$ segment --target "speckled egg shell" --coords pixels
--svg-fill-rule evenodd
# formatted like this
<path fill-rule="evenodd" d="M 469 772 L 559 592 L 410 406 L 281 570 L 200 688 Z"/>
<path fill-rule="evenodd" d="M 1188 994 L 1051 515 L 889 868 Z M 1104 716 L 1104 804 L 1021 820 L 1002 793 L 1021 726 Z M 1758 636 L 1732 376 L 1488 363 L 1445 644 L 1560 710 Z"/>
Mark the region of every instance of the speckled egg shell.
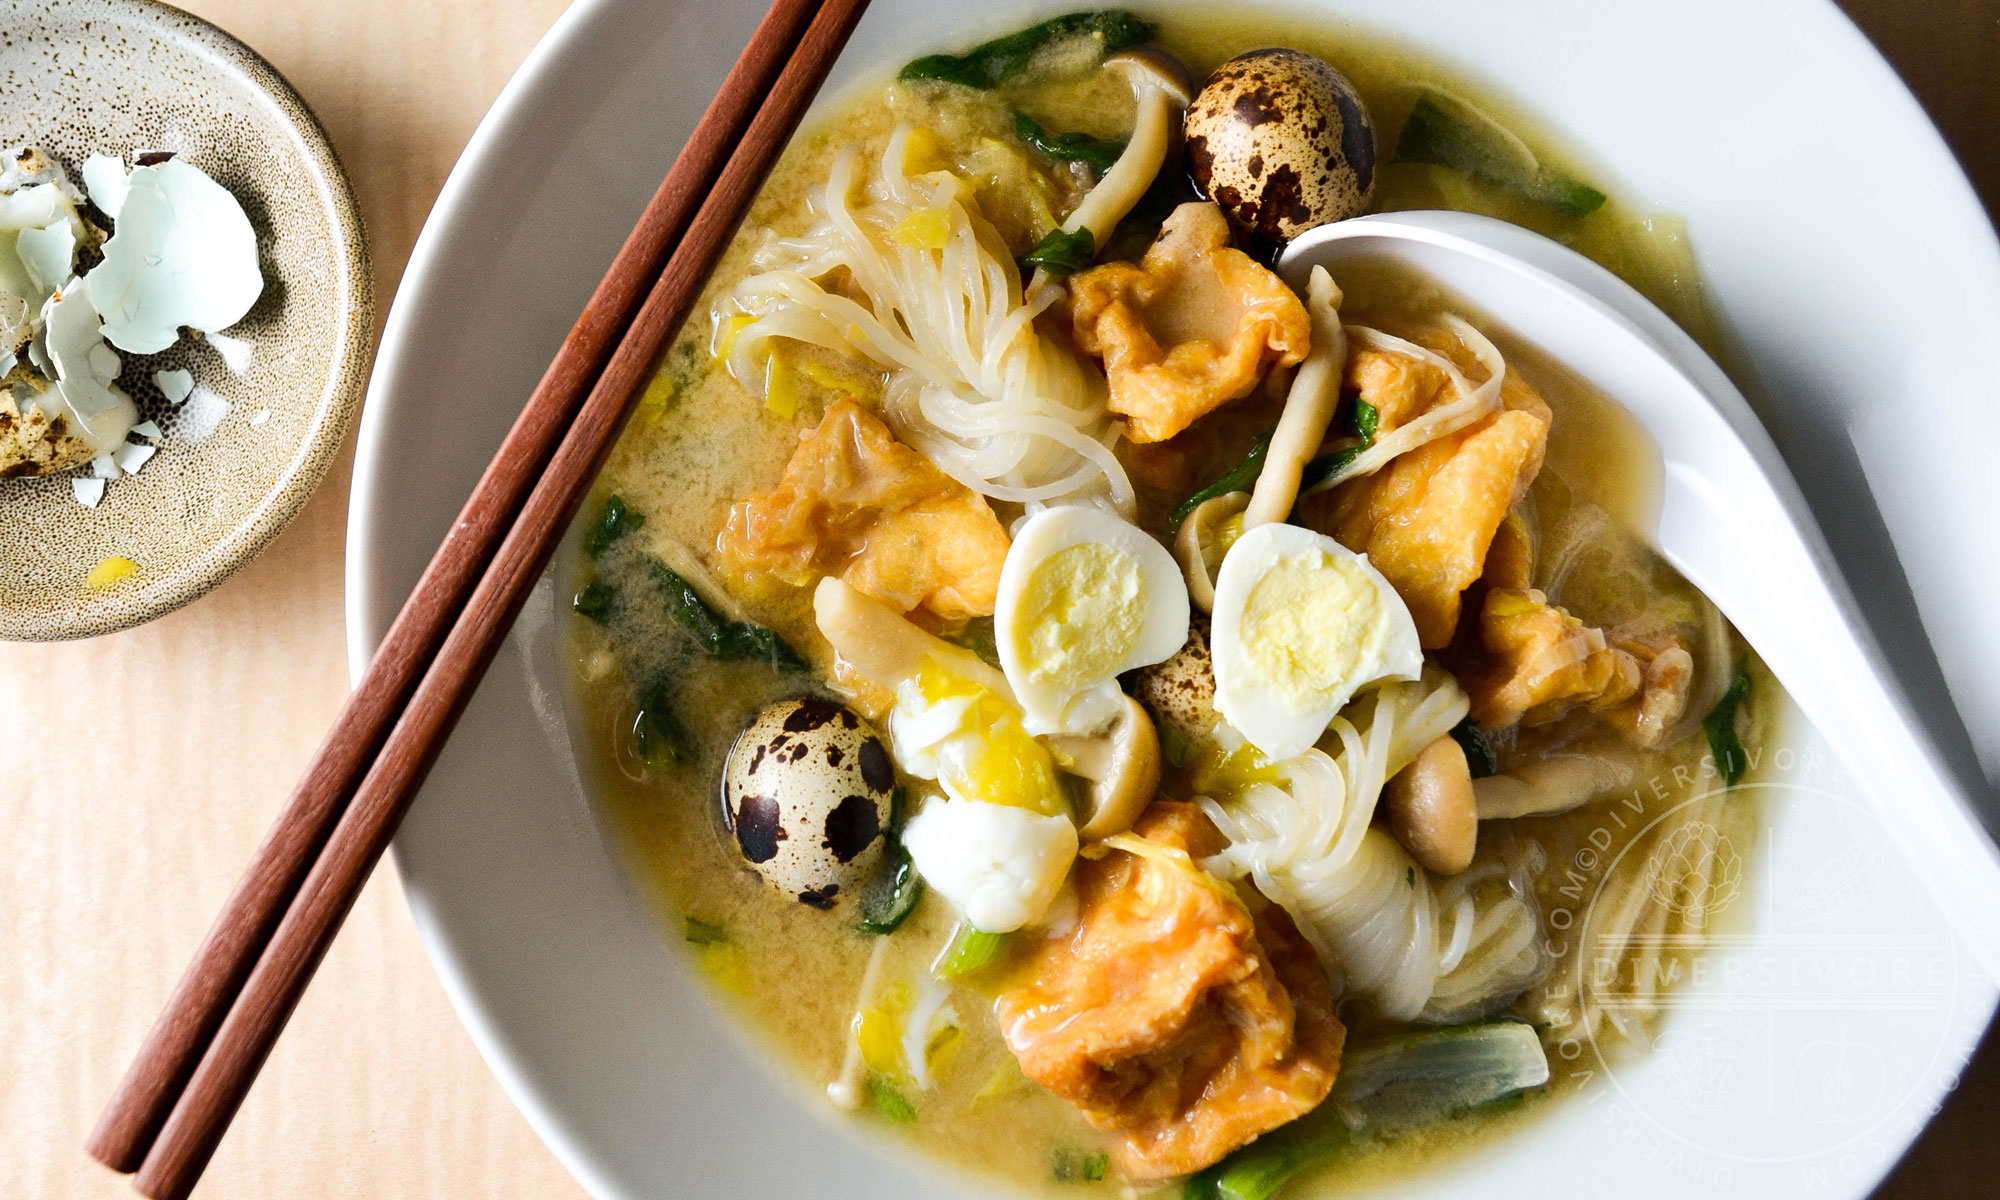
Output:
<path fill-rule="evenodd" d="M 112 481 L 96 509 L 79 505 L 68 474 L 0 479 L 0 640 L 97 636 L 149 620 L 201 596 L 257 554 L 302 507 L 340 451 L 362 396 L 373 339 L 373 304 L 365 238 L 347 180 L 326 137 L 296 92 L 253 51 L 209 24 L 166 4 L 132 0 L 32 0 L 0 6 L 0 146 L 33 142 L 63 163 L 74 177 L 92 152 L 173 151 L 223 185 L 243 206 L 255 232 L 264 290 L 244 320 L 223 331 L 248 369 L 233 366 L 222 341 L 188 337 L 158 355 L 124 354 L 120 385 L 163 432 L 157 453 L 137 475 Z M 168 401 L 153 378 L 162 369 L 186 369 L 201 391 L 181 404 Z M 138 571 L 112 588 L 86 586 L 92 567 L 112 556 L 133 560 Z"/>
<path fill-rule="evenodd" d="M 1360 214 L 1370 198 L 1375 180 L 1376 142 L 1372 119 L 1349 80 L 1317 57 L 1287 48 L 1253 51 L 1226 62 L 1208 78 L 1186 114 L 1188 164 L 1198 188 L 1222 206 L 1239 227 L 1271 242 L 1286 242 L 1313 227 Z"/>
<path fill-rule="evenodd" d="M 1132 693 L 1159 722 L 1173 726 L 1185 739 L 1192 741 L 1208 735 L 1220 721 L 1214 707 L 1215 685 L 1206 617 L 1197 616 L 1192 623 L 1186 644 L 1170 658 L 1137 672 Z"/>
<path fill-rule="evenodd" d="M 775 887 L 814 907 L 829 910 L 866 880 L 879 865 L 895 779 L 891 758 L 880 736 L 854 712 L 824 697 L 804 697 L 767 704 L 733 745 L 724 771 L 724 815 L 745 860 Z"/>

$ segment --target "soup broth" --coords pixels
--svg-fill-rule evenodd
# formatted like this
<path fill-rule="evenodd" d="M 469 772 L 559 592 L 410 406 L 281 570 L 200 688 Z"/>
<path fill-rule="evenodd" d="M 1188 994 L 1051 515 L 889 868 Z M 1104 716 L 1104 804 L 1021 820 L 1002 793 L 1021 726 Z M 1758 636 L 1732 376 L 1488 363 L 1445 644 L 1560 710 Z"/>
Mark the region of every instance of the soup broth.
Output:
<path fill-rule="evenodd" d="M 727 298 L 772 238 L 800 236 L 816 219 L 811 198 L 845 153 L 873 161 L 902 125 L 930 130 L 959 174 L 976 181 L 982 210 L 1016 254 L 1032 245 L 1038 207 L 1060 209 L 1083 176 L 1024 177 L 1008 110 L 1016 108 L 1046 127 L 1122 139 L 1134 124 L 1132 91 L 1096 70 L 1078 76 L 1024 77 L 999 91 L 879 82 L 862 88 L 795 138 L 605 467 L 587 521 L 614 495 L 632 514 L 621 533 L 557 566 L 565 595 L 600 589 L 593 619 L 569 621 L 575 723 L 608 822 L 666 929 L 775 1059 L 813 1092 L 883 1075 L 882 1056 L 923 1059 L 924 1087 L 905 1079 L 859 1115 L 945 1159 L 997 1174 L 1028 1191 L 1175 1188 L 1179 1182 L 1133 1184 L 1105 1166 L 1114 1141 L 1067 1102 L 1025 1077 L 1003 1037 L 993 1001 L 1028 968 L 1008 961 L 969 984 L 939 982 L 932 967 L 961 919 L 933 887 L 892 936 L 860 932 L 851 915 L 791 902 L 746 865 L 720 796 L 734 740 L 764 704 L 824 687 L 823 679 L 700 654 L 672 609 L 629 599 L 657 592 L 664 564 L 728 620 L 755 621 L 821 664 L 810 580 L 725 578 L 714 549 L 734 502 L 770 487 L 833 400 L 882 388 L 879 371 L 814 346 L 787 345 L 777 368 L 791 377 L 762 398 L 722 364 L 732 332 Z M 1342 319 L 1390 332 L 1418 329 L 1442 310 L 1460 313 L 1487 335 L 1551 410 L 1545 463 L 1516 511 L 1538 536 L 1533 585 L 1587 626 L 1671 628 L 1746 671 L 1751 683 L 1738 728 L 1745 745 L 1769 744 L 1783 708 L 1780 690 L 1710 607 L 1641 538 L 1659 504 L 1659 457 L 1621 407 L 1506 332 L 1505 314 L 1480 313 L 1387 265 L 1365 265 L 1343 278 Z M 1529 873 L 1541 913 L 1570 908 L 1619 882 L 1569 868 L 1586 842 L 1609 864 L 1633 838 L 1663 839 L 1698 817 L 1744 846 L 1755 838 L 1754 808 L 1716 798 L 1650 823 L 1720 786 L 1712 744 L 1697 731 L 1656 748 L 1621 748 L 1626 773 L 1589 803 L 1560 814 L 1481 824 L 1481 848 L 1504 839 L 1512 862 L 1562 867 Z M 1166 22 L 1160 40 L 1199 76 L 1240 50 L 1279 43 L 1320 55 L 1352 80 L 1374 115 L 1383 150 L 1426 88 L 1465 98 L 1507 125 L 1551 168 L 1583 175 L 1582 165 L 1491 90 L 1409 49 L 1350 31 L 1236 16 Z M 1491 212 L 1563 238 L 1627 277 L 1705 341 L 1714 336 L 1676 226 L 1613 199 L 1585 217 L 1552 214 L 1444 169 L 1396 162 L 1382 167 L 1375 208 L 1448 207 Z M 1367 1132 L 1308 1172 L 1287 1194 L 1331 1195 L 1504 1133 L 1551 1102 L 1582 1075 L 1558 1068 L 1550 1082 L 1507 1105 L 1411 1128 Z M 1584 1030 L 1589 947 L 1551 937 L 1539 981 L 1505 1010 L 1590 1048 L 1619 1042 L 1651 1020 L 1644 1003 Z M 1277 397 L 1259 394 L 1217 414 L 1187 473 L 1205 480 L 1230 465 L 1277 412 Z M 1553 752 L 1586 753 L 1616 738 L 1578 718 L 1494 734 L 1490 747 L 1503 773 Z M 1411 1027 L 1349 998 L 1339 1008 L 1350 1047 Z M 679 729 L 665 761 L 638 728 L 664 680 Z M 884 1032 L 942 1004 L 950 1016 L 917 1048 Z M 1178 494 L 1138 478 L 1140 525 L 1156 529 Z M 976 618 L 949 635 L 990 654 L 992 622 Z M 1186 769 L 1169 765 L 1162 795 L 1191 792 Z M 1022 515 L 1021 504 L 994 504 L 1003 525 Z M 1623 802 L 1629 817 L 1609 822 L 1604 813 Z"/>

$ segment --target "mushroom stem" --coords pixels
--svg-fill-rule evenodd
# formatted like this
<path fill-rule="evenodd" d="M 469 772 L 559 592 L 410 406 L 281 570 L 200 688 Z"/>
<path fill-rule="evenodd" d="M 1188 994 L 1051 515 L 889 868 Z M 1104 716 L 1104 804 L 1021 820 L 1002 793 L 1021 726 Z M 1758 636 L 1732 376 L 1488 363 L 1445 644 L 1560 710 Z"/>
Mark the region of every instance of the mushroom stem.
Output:
<path fill-rule="evenodd" d="M 1181 565 L 1191 604 L 1202 613 L 1212 613 L 1214 601 L 1214 578 L 1221 554 L 1215 555 L 1217 563 L 1211 563 L 1211 550 L 1218 538 L 1222 524 L 1245 510 L 1251 499 L 1250 493 L 1235 491 L 1211 498 L 1195 508 L 1182 523 L 1176 538 L 1175 553 Z"/>
<path fill-rule="evenodd" d="M 831 575 L 821 579 L 814 593 L 815 621 L 836 655 L 835 680 L 857 707 L 876 709 L 865 714 L 878 720 L 888 706 L 878 698 L 854 693 L 852 681 L 856 679 L 892 695 L 904 680 L 915 678 L 926 662 L 934 662 L 943 669 L 968 680 L 1015 704 L 1014 695 L 1003 674 L 972 652 L 925 631 L 894 610 Z"/>
<path fill-rule="evenodd" d="M 1344 294 L 1323 266 L 1314 266 L 1308 282 L 1307 308 L 1312 322 L 1311 349 L 1295 375 L 1243 519 L 1244 530 L 1269 522 L 1286 520 L 1296 502 L 1304 468 L 1319 450 L 1335 412 L 1349 348 L 1338 311 Z"/>
<path fill-rule="evenodd" d="M 1180 114 L 1192 99 L 1184 68 L 1169 56 L 1155 51 L 1127 50 L 1106 58 L 1104 67 L 1124 73 L 1138 101 L 1134 130 L 1119 158 L 1063 222 L 1062 229 L 1067 233 L 1089 230 L 1096 251 L 1101 252 L 1121 219 L 1130 212 L 1158 176 L 1180 132 Z M 1032 296 L 1052 280 L 1045 268 L 1037 268 L 1025 294 Z"/>
<path fill-rule="evenodd" d="M 1503 820 L 1568 812 L 1605 793 L 1627 786 L 1635 774 L 1629 763 L 1598 754 L 1560 754 L 1523 766 L 1512 773 L 1488 776 L 1473 781 L 1472 787 L 1480 820 Z"/>
<path fill-rule="evenodd" d="M 1138 112 L 1133 135 L 1118 160 L 1062 224 L 1067 233 L 1087 229 L 1101 251 L 1118 222 L 1135 206 L 1163 167 L 1172 141 L 1172 130 L 1178 107 L 1166 90 L 1150 84 L 1138 85 Z"/>

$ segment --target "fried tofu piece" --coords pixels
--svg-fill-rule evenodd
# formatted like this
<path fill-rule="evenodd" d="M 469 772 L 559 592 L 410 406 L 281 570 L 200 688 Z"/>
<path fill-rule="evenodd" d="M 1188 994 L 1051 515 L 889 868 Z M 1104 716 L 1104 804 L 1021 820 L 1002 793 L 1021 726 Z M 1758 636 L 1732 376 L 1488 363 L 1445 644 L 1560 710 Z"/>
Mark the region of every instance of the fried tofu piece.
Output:
<path fill-rule="evenodd" d="M 1482 664 L 1460 677 L 1472 702 L 1472 716 L 1482 728 L 1500 728 L 1516 724 L 1532 726 L 1556 720 L 1579 706 L 1600 711 L 1625 703 L 1639 692 L 1644 672 L 1633 655 L 1610 645 L 1604 634 L 1554 605 L 1537 589 L 1496 588 L 1487 592 L 1478 619 L 1479 644 L 1486 654 Z"/>
<path fill-rule="evenodd" d="M 1225 403 L 1249 395 L 1272 366 L 1299 364 L 1309 351 L 1312 327 L 1299 297 L 1270 271 L 1230 245 L 1227 220 L 1214 204 L 1199 201 L 1178 206 L 1163 225 L 1160 236 L 1138 264 L 1112 261 L 1073 276 L 1069 285 L 1074 338 L 1081 349 L 1103 359 L 1109 383 L 1109 409 L 1128 418 L 1128 436 L 1134 443 L 1164 442 Z"/>
<path fill-rule="evenodd" d="M 880 419 L 849 398 L 832 404 L 819 425 L 803 437 L 774 490 L 735 503 L 717 542 L 722 559 L 738 572 L 771 574 L 802 585 L 819 575 L 837 575 L 856 589 L 907 614 L 919 609 L 943 625 L 993 613 L 1000 572 L 1011 541 L 984 498 L 945 474 L 915 450 L 899 442 Z"/>
<path fill-rule="evenodd" d="M 1315 1108 L 1332 1088 L 1344 1039 L 1323 967 L 1280 908 L 1261 904 L 1255 917 L 1234 891 L 1194 862 L 1223 848 L 1220 834 L 1192 803 L 1158 802 L 1150 807 L 1131 832 L 1145 843 L 1143 854 L 1117 849 L 1076 871 L 1079 912 L 1073 931 L 1037 944 L 1025 969 L 1031 981 L 1002 993 L 996 1006 L 1004 1036 L 1028 1077 L 1079 1107 L 1095 1127 L 1117 1136 L 1112 1155 L 1125 1176 L 1137 1180 L 1159 1179 L 1201 1170 L 1251 1140 Z"/>
<path fill-rule="evenodd" d="M 1449 381 L 1446 373 L 1430 362 L 1392 351 L 1368 347 L 1352 352 L 1346 371 L 1346 384 L 1378 411 L 1378 432 L 1384 433 L 1406 424 L 1438 403 L 1451 399 L 1444 394 Z"/>
<path fill-rule="evenodd" d="M 1412 613 L 1424 649 L 1447 646 L 1460 620 L 1462 592 L 1480 577 L 1495 533 L 1542 468 L 1551 416 L 1549 406 L 1531 386 L 1510 371 L 1501 387 L 1502 407 L 1476 423 L 1400 455 L 1373 474 L 1349 481 L 1304 509 L 1308 520 L 1369 560 L 1390 581 Z M 1357 354 L 1349 365 L 1346 382 L 1379 411 L 1379 437 L 1457 396 L 1440 369 L 1410 356 L 1370 349 Z M 1442 337 L 1433 348 L 1445 350 Z"/>
<path fill-rule="evenodd" d="M 1640 686 L 1629 701 L 1604 713 L 1606 720 L 1631 743 L 1648 748 L 1659 747 L 1680 724 L 1686 708 L 1694 675 L 1694 661 L 1691 653 L 1672 634 L 1659 633 L 1641 637 L 1612 634 L 1607 639 L 1615 651 L 1631 656 L 1640 670 Z"/>

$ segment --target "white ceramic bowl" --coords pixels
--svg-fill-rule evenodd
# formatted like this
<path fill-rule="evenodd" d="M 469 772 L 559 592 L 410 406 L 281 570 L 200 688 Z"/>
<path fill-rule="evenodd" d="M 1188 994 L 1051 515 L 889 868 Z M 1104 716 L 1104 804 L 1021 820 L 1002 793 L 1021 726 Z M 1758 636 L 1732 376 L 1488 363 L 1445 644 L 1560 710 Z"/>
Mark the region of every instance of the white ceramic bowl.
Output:
<path fill-rule="evenodd" d="M 1854 29 L 1825 0 L 1705 0 L 1609 5 L 1597 0 L 1352 0 L 1318 6 L 1291 2 L 1304 19 L 1349 19 L 1414 42 L 1491 78 L 1590 151 L 1610 176 L 1657 207 L 1686 215 L 1707 278 L 1755 376 L 1742 381 L 1795 474 L 1906 689 L 1967 790 L 1987 797 L 2000 773 L 2000 629 L 1983 610 L 2000 583 L 1986 516 L 2000 507 L 2000 476 L 1983 463 L 2000 430 L 1979 350 L 2000 326 L 2000 251 L 1968 186 L 1912 99 Z M 666 944 L 596 825 L 565 731 L 552 588 L 543 587 L 469 708 L 397 841 L 397 859 L 432 958 L 482 1052 L 536 1128 L 595 1196 L 886 1197 L 968 1194 L 983 1185 L 890 1152 L 763 1058 Z M 1801 729 L 1777 759 L 1767 836 L 1745 848 L 1747 932 L 1709 956 L 1653 1056 L 1595 1079 L 1555 1116 L 1425 1176 L 1427 1195 L 1597 1194 L 1612 1179 L 1623 1196 L 1864 1194 L 1905 1148 L 1993 1015 L 1995 984 L 1968 963 L 1907 864 L 1847 789 L 1811 731 Z M 759 4 L 582 0 L 551 32 L 480 128 L 418 243 L 386 332 L 363 425 L 350 526 L 348 609 L 351 667 L 358 673 L 601 271 L 760 14 Z M 915 53 L 1010 29 L 1056 6 L 990 4 L 976 16 L 919 0 L 876 0 L 831 84 L 835 91 Z"/>

